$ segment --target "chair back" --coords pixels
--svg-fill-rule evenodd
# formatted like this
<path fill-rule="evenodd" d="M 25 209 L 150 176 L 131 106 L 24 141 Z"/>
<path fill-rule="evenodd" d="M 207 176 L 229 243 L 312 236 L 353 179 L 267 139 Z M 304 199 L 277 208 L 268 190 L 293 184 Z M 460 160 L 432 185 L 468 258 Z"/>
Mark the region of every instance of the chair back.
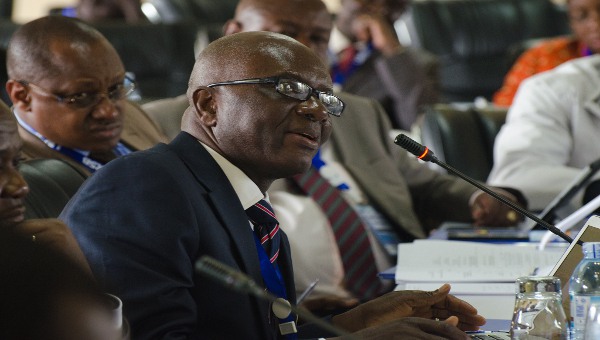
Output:
<path fill-rule="evenodd" d="M 424 117 L 421 127 L 421 141 L 432 150 L 438 159 L 445 162 L 465 174 L 477 180 L 485 182 L 493 165 L 493 148 L 495 137 L 504 123 L 506 115 L 506 109 L 492 107 L 483 109 L 476 109 L 472 106 L 464 106 L 440 104 L 426 108 Z"/>
<path fill-rule="evenodd" d="M 36 159 L 22 162 L 19 166 L 19 170 L 28 184 L 30 189 L 29 193 L 25 199 L 25 205 L 26 209 L 25 216 L 27 219 L 40 218 L 54 218 L 58 217 L 69 200 L 77 191 L 88 176 L 67 162 L 59 159 Z"/>
<path fill-rule="evenodd" d="M 501 87 L 504 78 L 515 59 L 511 47 L 523 41 L 536 38 L 552 37 L 569 33 L 567 16 L 563 8 L 556 5 L 550 0 L 423 0 L 412 2 L 409 10 L 398 23 L 406 28 L 406 43 L 422 48 L 438 56 L 440 64 L 440 84 L 443 100 L 447 102 L 470 102 L 479 96 L 491 99 L 492 94 Z"/>

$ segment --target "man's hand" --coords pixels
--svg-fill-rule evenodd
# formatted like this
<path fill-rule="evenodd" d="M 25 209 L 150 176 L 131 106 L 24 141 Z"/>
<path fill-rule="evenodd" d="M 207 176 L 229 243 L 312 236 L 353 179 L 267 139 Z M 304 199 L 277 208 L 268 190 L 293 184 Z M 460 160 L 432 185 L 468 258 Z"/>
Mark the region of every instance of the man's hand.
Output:
<path fill-rule="evenodd" d="M 518 222 L 523 220 L 523 216 L 518 213 L 508 206 L 504 204 L 488 194 L 483 192 L 477 196 L 471 207 L 471 213 L 475 225 L 482 226 L 509 226 L 514 225 Z M 519 204 L 517 200 L 508 193 L 498 193 L 514 203 Z"/>
<path fill-rule="evenodd" d="M 379 51 L 385 56 L 391 56 L 401 50 L 401 45 L 396 34 L 393 26 L 389 24 L 383 16 L 375 14 L 365 14 L 358 17 L 353 24 L 354 35 L 358 41 L 371 42 L 374 48 Z"/>
<path fill-rule="evenodd" d="M 336 316 L 332 320 L 334 325 L 352 332 L 384 324 L 404 317 L 418 317 L 428 319 L 447 319 L 453 316 L 458 318 L 457 326 L 462 330 L 467 331 L 478 330 L 481 325 L 485 324 L 485 318 L 477 314 L 477 310 L 468 303 L 449 294 L 450 284 L 444 284 L 439 289 L 430 292 L 422 291 L 399 291 L 391 292 L 380 297 L 360 305 L 352 310 Z"/>
<path fill-rule="evenodd" d="M 316 297 L 309 298 L 302 302 L 300 306 L 305 308 L 313 313 L 318 315 L 322 315 L 331 314 L 331 312 L 342 310 L 347 310 L 351 308 L 355 307 L 359 304 L 359 300 L 355 298 L 344 298 L 332 295 L 324 295 Z"/>
<path fill-rule="evenodd" d="M 20 233 L 32 238 L 32 242 L 38 242 L 49 245 L 58 251 L 62 252 L 83 268 L 87 272 L 92 276 L 92 272 L 86 259 L 70 229 L 61 221 L 57 219 L 49 219 L 38 219 L 26 220 L 10 227 L 15 228 Z"/>
<path fill-rule="evenodd" d="M 365 329 L 356 333 L 352 334 L 355 338 L 362 339 L 443 339 L 468 339 L 468 335 L 456 327 L 458 320 L 454 317 L 448 319 L 444 321 L 438 321 L 414 317 L 408 317 L 386 323 L 382 325 Z M 338 339 L 343 339 L 346 337 L 342 337 Z"/>

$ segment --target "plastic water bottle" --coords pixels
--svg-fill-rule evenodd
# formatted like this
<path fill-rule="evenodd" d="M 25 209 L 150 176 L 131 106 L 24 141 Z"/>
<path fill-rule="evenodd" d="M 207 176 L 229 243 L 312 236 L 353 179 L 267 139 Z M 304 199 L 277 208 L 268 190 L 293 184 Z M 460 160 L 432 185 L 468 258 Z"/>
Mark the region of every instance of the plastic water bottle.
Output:
<path fill-rule="evenodd" d="M 583 253 L 584 257 L 575 269 L 571 277 L 569 285 L 569 290 L 571 318 L 571 340 L 578 340 L 584 338 L 584 331 L 587 314 L 590 304 L 594 302 L 600 302 L 600 242 L 586 242 L 583 246 Z"/>

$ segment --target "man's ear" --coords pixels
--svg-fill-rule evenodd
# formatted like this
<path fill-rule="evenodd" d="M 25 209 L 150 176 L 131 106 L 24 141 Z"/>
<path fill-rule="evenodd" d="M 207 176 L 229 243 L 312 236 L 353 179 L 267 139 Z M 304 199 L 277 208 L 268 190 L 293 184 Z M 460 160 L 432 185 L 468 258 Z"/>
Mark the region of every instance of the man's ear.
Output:
<path fill-rule="evenodd" d="M 241 32 L 242 30 L 242 24 L 238 21 L 234 19 L 230 19 L 224 24 L 223 29 L 224 36 L 227 36 L 232 34 Z"/>
<path fill-rule="evenodd" d="M 193 106 L 194 110 L 199 122 L 206 126 L 211 127 L 216 126 L 217 122 L 217 104 L 210 88 L 204 87 L 199 87 L 193 94 Z"/>
<path fill-rule="evenodd" d="M 21 112 L 30 111 L 31 105 L 31 97 L 29 93 L 29 89 L 21 83 L 11 79 L 7 81 L 6 86 L 6 90 L 14 106 L 17 110 Z"/>

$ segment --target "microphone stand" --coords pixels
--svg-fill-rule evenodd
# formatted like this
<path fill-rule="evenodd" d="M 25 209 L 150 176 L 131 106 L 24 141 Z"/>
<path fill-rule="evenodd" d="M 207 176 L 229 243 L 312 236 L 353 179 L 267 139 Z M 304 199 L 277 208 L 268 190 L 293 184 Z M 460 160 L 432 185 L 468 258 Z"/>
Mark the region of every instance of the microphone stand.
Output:
<path fill-rule="evenodd" d="M 393 142 L 424 161 L 429 161 L 438 165 L 450 172 L 456 175 L 508 206 L 514 210 L 538 223 L 540 225 L 570 243 L 574 240 L 559 229 L 519 206 L 513 202 L 495 192 L 484 185 L 467 176 L 458 170 L 436 158 L 431 150 L 415 141 L 403 134 L 399 134 Z M 583 245 L 583 243 L 580 239 L 576 244 Z"/>
<path fill-rule="evenodd" d="M 292 312 L 298 316 L 337 336 L 343 336 L 347 339 L 356 339 L 356 337 L 346 331 L 334 326 L 331 324 L 316 316 L 306 309 L 291 303 L 272 294 L 257 285 L 253 279 L 246 275 L 226 265 L 207 255 L 203 255 L 195 264 L 196 272 L 224 286 L 241 293 L 247 293 L 260 299 L 264 299 L 272 303 L 277 310 L 282 311 Z"/>

